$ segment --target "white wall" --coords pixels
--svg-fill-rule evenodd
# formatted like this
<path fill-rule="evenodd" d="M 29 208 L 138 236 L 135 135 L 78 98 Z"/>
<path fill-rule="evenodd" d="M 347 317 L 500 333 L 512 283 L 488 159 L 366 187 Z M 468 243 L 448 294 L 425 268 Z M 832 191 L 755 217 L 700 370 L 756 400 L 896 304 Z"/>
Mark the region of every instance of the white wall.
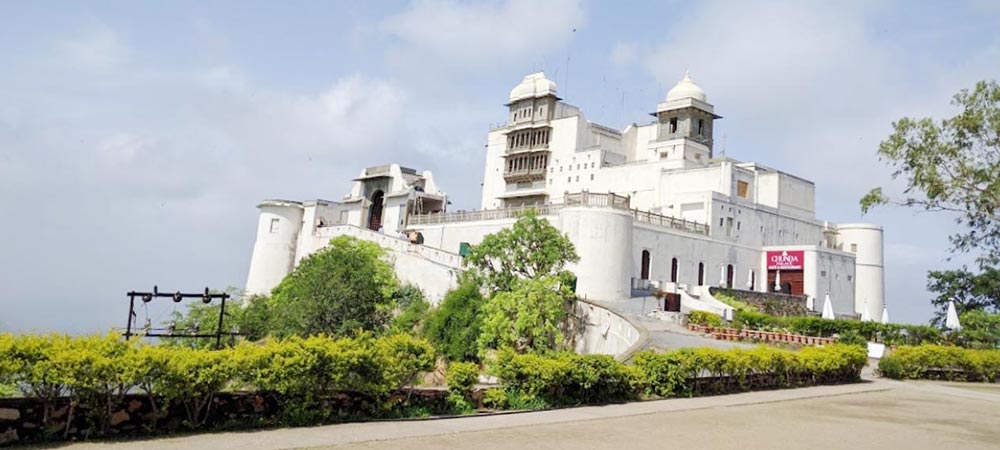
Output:
<path fill-rule="evenodd" d="M 624 318 L 600 306 L 590 303 L 579 301 L 574 303 L 572 315 L 579 320 L 582 326 L 574 338 L 574 348 L 577 353 L 584 354 L 604 354 L 611 355 L 621 358 L 627 356 L 626 352 L 633 348 L 643 337 L 643 333 Z"/>
<path fill-rule="evenodd" d="M 264 201 L 258 206 L 260 210 L 257 229 L 257 235 L 252 253 L 246 288 L 247 295 L 267 295 L 291 270 L 295 262 L 298 237 L 303 218 L 303 207 L 296 202 L 276 201 Z"/>
<path fill-rule="evenodd" d="M 581 261 L 568 267 L 577 275 L 577 294 L 585 299 L 612 300 L 630 297 L 632 237 L 632 216 L 626 211 L 598 208 L 574 207 L 561 210 L 559 214 L 559 229 L 567 235 L 574 245 Z"/>
<path fill-rule="evenodd" d="M 878 320 L 881 316 L 884 304 L 884 267 L 883 244 L 883 231 L 880 225 L 858 223 L 860 224 L 841 224 L 837 226 L 838 238 L 838 247 L 847 252 L 852 252 L 852 244 L 856 244 L 856 280 L 855 309 L 859 315 L 867 301 L 869 313 L 874 320 Z"/>

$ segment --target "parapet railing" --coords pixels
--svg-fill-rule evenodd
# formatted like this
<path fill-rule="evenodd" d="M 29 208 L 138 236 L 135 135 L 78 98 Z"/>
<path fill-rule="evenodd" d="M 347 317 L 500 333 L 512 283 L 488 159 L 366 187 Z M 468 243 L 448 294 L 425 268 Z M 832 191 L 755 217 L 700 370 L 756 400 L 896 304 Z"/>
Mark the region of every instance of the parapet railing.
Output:
<path fill-rule="evenodd" d="M 517 218 L 522 216 L 528 212 L 534 210 L 539 215 L 543 216 L 556 214 L 562 207 L 562 205 L 552 204 L 541 204 L 537 205 L 526 205 L 489 210 L 469 211 L 462 211 L 443 213 L 434 213 L 418 215 L 409 215 L 408 225 L 421 225 L 464 222 L 496 220 Z"/>
<path fill-rule="evenodd" d="M 610 207 L 616 209 L 629 210 L 630 198 L 612 193 L 593 193 L 586 191 L 576 193 L 566 193 L 564 197 L 564 204 L 567 206 L 581 206 L 604 207 Z"/>
<path fill-rule="evenodd" d="M 635 221 L 696 234 L 709 235 L 710 230 L 708 225 L 682 219 L 630 208 L 630 197 L 610 193 L 593 193 L 585 191 L 576 193 L 568 193 L 564 195 L 563 204 L 548 204 L 526 205 L 489 210 L 436 213 L 409 216 L 408 225 L 426 225 L 463 222 L 515 219 L 534 209 L 539 216 L 554 215 L 564 207 L 606 207 L 630 212 Z"/>
<path fill-rule="evenodd" d="M 669 228 L 676 229 L 698 234 L 709 235 L 709 225 L 687 220 L 653 213 L 646 211 L 633 210 L 633 216 L 636 221 Z"/>

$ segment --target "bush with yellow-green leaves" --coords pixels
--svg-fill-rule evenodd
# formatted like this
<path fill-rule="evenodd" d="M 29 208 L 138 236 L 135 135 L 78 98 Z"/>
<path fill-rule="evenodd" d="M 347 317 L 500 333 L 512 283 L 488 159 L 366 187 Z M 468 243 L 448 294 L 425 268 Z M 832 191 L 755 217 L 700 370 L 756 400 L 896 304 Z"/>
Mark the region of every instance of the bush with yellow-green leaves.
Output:
<path fill-rule="evenodd" d="M 919 345 L 921 346 L 897 347 L 879 361 L 879 371 L 884 376 L 895 379 L 938 379 L 954 381 L 1000 382 L 1000 349 L 970 349 L 952 346 L 930 345 Z"/>

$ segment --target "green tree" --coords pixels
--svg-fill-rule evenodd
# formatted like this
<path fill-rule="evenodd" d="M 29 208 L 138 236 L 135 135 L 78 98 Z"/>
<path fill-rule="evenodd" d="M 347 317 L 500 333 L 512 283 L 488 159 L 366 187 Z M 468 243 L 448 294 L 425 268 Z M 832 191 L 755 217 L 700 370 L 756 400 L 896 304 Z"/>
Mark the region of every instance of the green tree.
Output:
<path fill-rule="evenodd" d="M 929 271 L 927 289 L 937 295 L 931 303 L 938 308 L 932 323 L 939 326 L 943 324 L 948 302 L 954 300 L 959 314 L 975 311 L 994 312 L 1000 311 L 1000 271 L 992 268 L 984 268 L 982 272 L 975 274 L 964 268 L 959 270 L 937 271 Z"/>
<path fill-rule="evenodd" d="M 391 321 L 389 329 L 393 333 L 402 333 L 414 335 L 421 335 L 428 317 L 430 309 L 430 304 L 425 298 L 422 291 L 418 287 L 408 284 L 400 287 L 393 295 L 393 300 L 395 304 L 395 314 Z"/>
<path fill-rule="evenodd" d="M 477 344 L 482 326 L 482 318 L 481 311 L 485 301 L 481 291 L 481 287 L 476 278 L 467 275 L 460 278 L 458 287 L 448 292 L 438 307 L 431 311 L 427 321 L 425 332 L 426 336 L 443 355 L 452 361 L 478 361 L 478 348 Z"/>
<path fill-rule="evenodd" d="M 557 276 L 515 281 L 512 291 L 496 293 L 485 305 L 482 312 L 483 320 L 482 330 L 478 342 L 481 355 L 494 349 L 509 348 L 519 353 L 562 349 L 565 345 L 562 329 L 567 313 L 569 299 L 573 296 Z"/>
<path fill-rule="evenodd" d="M 329 246 L 305 258 L 274 290 L 270 299 L 271 331 L 278 336 L 293 335 L 307 336 L 313 334 L 324 333 L 335 336 L 344 336 L 361 330 L 370 331 L 381 331 L 390 319 L 392 304 L 392 294 L 398 289 L 392 268 L 383 258 L 385 252 L 376 244 L 345 236 L 332 239 Z"/>
<path fill-rule="evenodd" d="M 516 280 L 558 276 L 566 280 L 573 275 L 564 269 L 568 263 L 577 262 L 579 258 L 571 241 L 545 219 L 538 217 L 534 211 L 529 211 L 511 227 L 486 236 L 479 245 L 473 246 L 467 258 L 468 263 L 483 277 L 485 286 L 491 294 L 511 290 Z"/>
<path fill-rule="evenodd" d="M 953 97 L 952 105 L 961 108 L 961 112 L 952 118 L 936 121 L 930 118 L 902 118 L 893 124 L 893 133 L 879 145 L 878 156 L 893 168 L 892 179 L 903 178 L 907 185 L 901 196 L 893 198 L 885 194 L 881 188 L 875 188 L 861 199 L 861 209 L 866 212 L 876 205 L 892 204 L 932 211 L 952 212 L 965 230 L 950 237 L 954 251 L 961 252 L 975 251 L 983 253 L 976 256 L 981 266 L 994 265 L 1000 262 L 1000 86 L 994 81 L 980 81 L 972 91 L 963 90 Z"/>

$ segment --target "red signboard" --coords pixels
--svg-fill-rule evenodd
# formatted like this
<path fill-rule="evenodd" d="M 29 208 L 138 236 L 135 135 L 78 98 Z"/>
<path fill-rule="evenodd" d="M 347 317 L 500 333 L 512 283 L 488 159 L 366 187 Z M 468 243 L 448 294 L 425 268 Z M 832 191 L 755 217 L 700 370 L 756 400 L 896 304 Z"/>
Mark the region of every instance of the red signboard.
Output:
<path fill-rule="evenodd" d="M 767 259 L 767 266 L 768 270 L 802 270 L 804 265 L 804 251 L 798 250 L 800 251 L 769 251 L 766 253 Z"/>

